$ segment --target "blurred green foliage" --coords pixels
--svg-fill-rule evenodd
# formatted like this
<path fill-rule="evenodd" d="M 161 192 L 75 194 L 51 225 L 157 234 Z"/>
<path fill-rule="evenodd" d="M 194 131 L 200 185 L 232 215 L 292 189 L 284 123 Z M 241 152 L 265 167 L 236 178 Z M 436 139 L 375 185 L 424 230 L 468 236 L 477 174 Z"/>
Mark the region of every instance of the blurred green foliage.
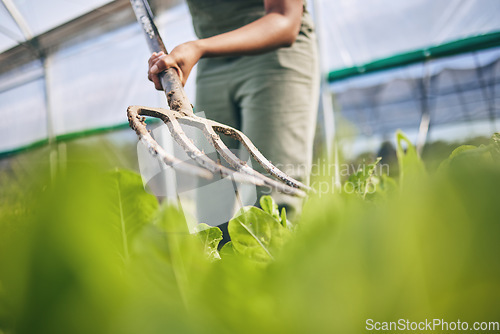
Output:
<path fill-rule="evenodd" d="M 189 234 L 183 213 L 173 206 L 158 206 L 155 198 L 144 191 L 140 177 L 132 172 L 104 168 L 82 153 L 78 159 L 72 159 L 64 172 L 52 181 L 46 168 L 40 168 L 37 182 L 9 184 L 8 179 L 2 179 L 2 198 L 13 198 L 0 203 L 0 329 L 4 334 L 31 333 L 294 333 L 364 333 L 367 319 L 382 321 L 441 319 L 448 321 L 499 321 L 500 299 L 500 206 L 497 199 L 500 186 L 500 138 L 497 133 L 487 145 L 456 150 L 433 174 L 427 171 L 411 145 L 402 134 L 398 134 L 398 155 L 401 172 L 398 186 L 393 179 L 373 175 L 370 168 L 356 175 L 364 183 L 353 193 L 335 192 L 312 195 L 307 202 L 300 222 L 292 229 L 270 198 L 263 198 L 262 209 L 244 208 L 228 225 L 233 241 L 216 251 L 221 237 L 219 229 L 201 225 L 199 234 Z M 381 185 L 375 193 L 382 196 L 366 196 L 367 182 Z"/>

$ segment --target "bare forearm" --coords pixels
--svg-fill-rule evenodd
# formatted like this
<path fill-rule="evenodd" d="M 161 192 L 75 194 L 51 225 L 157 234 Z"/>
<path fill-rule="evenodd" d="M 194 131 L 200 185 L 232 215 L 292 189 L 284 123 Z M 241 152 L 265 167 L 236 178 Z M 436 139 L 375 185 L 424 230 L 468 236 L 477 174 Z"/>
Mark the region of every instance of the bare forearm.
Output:
<path fill-rule="evenodd" d="M 250 55 L 262 53 L 282 47 L 290 46 L 295 40 L 300 30 L 303 7 L 302 0 L 264 0 L 266 15 L 259 19 L 238 29 L 208 38 L 184 43 L 174 48 L 169 55 L 163 53 L 153 54 L 149 61 L 149 67 L 148 78 L 154 82 L 156 89 L 162 90 L 159 74 L 169 68 L 175 68 L 184 85 L 194 65 L 203 57 Z"/>
<path fill-rule="evenodd" d="M 194 42 L 199 49 L 202 57 L 233 56 L 238 55 L 248 55 L 257 54 L 283 47 L 290 46 L 295 40 L 298 34 L 300 28 L 302 8 L 300 4 L 285 14 L 274 12 L 268 13 L 263 17 L 251 23 L 240 28 L 223 34 L 200 40 Z"/>

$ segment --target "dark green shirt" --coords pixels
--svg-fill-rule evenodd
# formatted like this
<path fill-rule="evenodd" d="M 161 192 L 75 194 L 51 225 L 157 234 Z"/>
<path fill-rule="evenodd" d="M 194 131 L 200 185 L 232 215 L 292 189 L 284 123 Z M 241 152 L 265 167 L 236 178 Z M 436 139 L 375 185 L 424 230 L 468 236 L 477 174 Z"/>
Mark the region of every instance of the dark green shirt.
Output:
<path fill-rule="evenodd" d="M 198 38 L 205 38 L 237 29 L 258 19 L 265 15 L 264 0 L 187 0 L 192 17 L 193 24 L 195 32 Z M 302 29 L 312 29 L 312 22 L 309 15 L 305 9 L 305 1 L 304 4 L 304 12 L 302 20 Z"/>

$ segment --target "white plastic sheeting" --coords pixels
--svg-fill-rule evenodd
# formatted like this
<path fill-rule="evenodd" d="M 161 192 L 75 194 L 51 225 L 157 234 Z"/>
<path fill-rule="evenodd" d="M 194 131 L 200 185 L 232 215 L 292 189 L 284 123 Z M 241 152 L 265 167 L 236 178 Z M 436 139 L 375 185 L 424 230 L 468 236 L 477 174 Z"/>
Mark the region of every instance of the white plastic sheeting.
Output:
<path fill-rule="evenodd" d="M 138 25 L 134 23 L 110 32 L 103 31 L 102 35 L 70 46 L 61 46 L 48 55 L 46 78 L 40 60 L 0 76 L 0 153 L 15 149 L 47 137 L 49 129 L 44 90 L 47 86 L 50 93 L 50 117 L 55 135 L 116 125 L 127 122 L 125 111 L 128 105 L 136 104 L 154 106 L 165 106 L 165 98 L 161 93 L 155 92 L 146 77 L 148 49 Z M 321 48 L 324 71 L 362 64 L 380 58 L 388 57 L 398 53 L 434 45 L 462 38 L 500 30 L 500 0 L 406 0 L 402 1 L 386 0 L 310 0 L 309 5 L 315 4 L 314 13 L 320 23 Z M 17 7 L 34 35 L 42 33 L 91 10 L 97 10 L 110 0 L 11 0 Z M 156 21 L 169 50 L 180 43 L 194 38 L 190 16 L 186 5 L 180 5 L 160 14 Z M 23 41 L 23 34 L 0 3 L 0 53 Z M 370 82 L 372 76 L 345 82 L 335 88 L 344 91 L 353 87 L 348 84 L 366 87 L 392 80 L 391 75 L 417 77 L 425 74 L 421 68 L 414 68 L 380 73 L 376 82 Z M 453 67 L 471 68 L 476 65 L 468 59 L 463 58 L 456 61 Z M 194 103 L 194 71 L 186 87 L 190 98 Z"/>
<path fill-rule="evenodd" d="M 111 126 L 127 122 L 126 110 L 129 105 L 162 106 L 166 108 L 166 100 L 163 94 L 155 91 L 152 84 L 147 79 L 147 61 L 149 53 L 143 34 L 138 24 L 134 24 L 103 35 L 88 42 L 55 53 L 50 62 L 50 82 L 53 99 L 51 103 L 53 111 L 54 127 L 56 135 L 96 128 Z M 168 49 L 172 49 L 175 44 L 193 36 L 186 7 L 182 7 L 161 15 L 157 20 L 162 34 L 167 41 L 166 45 Z M 193 87 L 191 83 L 195 79 L 190 79 L 190 85 L 186 88 L 188 93 L 194 100 Z M 186 27 L 182 34 L 169 34 L 170 31 L 176 31 L 178 26 Z"/>
<path fill-rule="evenodd" d="M 3 75 L 0 79 L 0 134 L 0 152 L 10 150 L 20 146 L 28 145 L 39 140 L 46 139 L 48 135 L 47 128 L 47 113 L 44 86 L 43 71 L 39 62 L 36 61 Z"/>
<path fill-rule="evenodd" d="M 461 141 L 478 136 L 489 136 L 494 132 L 500 130 L 500 47 L 436 60 L 422 64 L 416 64 L 401 68 L 360 76 L 337 82 L 330 87 L 334 94 L 337 108 L 337 118 L 342 124 L 339 128 L 342 133 L 342 147 L 349 153 L 348 158 L 353 158 L 363 152 L 378 150 L 383 141 L 390 140 L 394 143 L 393 134 L 398 129 L 402 129 L 412 141 L 416 141 L 423 113 L 429 114 L 430 125 L 427 140 Z M 345 121 L 354 126 L 346 126 Z"/>
<path fill-rule="evenodd" d="M 320 26 L 322 41 L 322 54 L 325 71 L 360 65 L 377 59 L 384 58 L 400 53 L 442 44 L 451 41 L 494 31 L 500 31 L 500 1 L 496 0 L 379 0 L 375 1 L 363 0 L 316 0 L 315 14 L 320 16 Z"/>
<path fill-rule="evenodd" d="M 17 8 L 24 19 L 29 25 L 31 31 L 34 35 L 38 35 L 58 26 L 68 21 L 100 7 L 105 4 L 111 2 L 112 0 L 41 0 L 15 0 L 14 3 Z"/>
<path fill-rule="evenodd" d="M 44 98 L 45 83 L 50 93 L 51 120 L 54 136 L 92 129 L 108 127 L 127 122 L 126 110 L 129 105 L 139 105 L 167 107 L 164 94 L 155 91 L 152 84 L 147 79 L 147 61 L 149 53 L 142 31 L 137 23 L 133 23 L 122 28 L 103 34 L 96 38 L 61 49 L 50 55 L 47 60 L 47 81 L 45 80 L 41 62 L 35 62 L 24 70 L 16 69 L 0 76 L 0 117 L 11 120 L 0 122 L 0 152 L 9 151 L 47 137 L 48 133 L 46 102 Z M 186 6 L 180 6 L 160 15 L 156 20 L 168 50 L 180 43 L 194 38 L 194 33 L 191 27 L 190 17 Z M 185 88 L 193 102 L 195 69 Z"/>
<path fill-rule="evenodd" d="M 0 4 L 0 53 L 16 45 L 20 42 L 24 40 L 23 36 L 21 32 L 16 24 L 9 14 L 4 6 Z"/>
<path fill-rule="evenodd" d="M 0 95 L 2 108 L 0 110 L 0 130 L 1 132 L 0 151 L 31 144 L 33 142 L 47 138 L 47 112 L 44 104 L 45 98 L 43 89 L 44 85 L 43 79 L 36 79 L 28 83 L 10 90 Z"/>
<path fill-rule="evenodd" d="M 481 65 L 493 63 L 500 58 L 500 48 L 494 48 L 473 53 L 467 53 L 429 61 L 425 64 L 422 63 L 388 70 L 371 73 L 363 76 L 349 78 L 336 82 L 330 84 L 331 91 L 337 93 L 341 93 L 347 90 L 355 88 L 361 88 L 373 86 L 390 81 L 399 80 L 418 79 L 423 77 L 436 75 L 447 69 L 461 70 L 470 69 L 474 69 Z"/>
<path fill-rule="evenodd" d="M 145 80 L 145 60 L 147 56 L 146 49 L 136 47 L 142 44 L 142 36 L 134 25 L 102 36 L 96 40 L 58 52 L 51 58 L 49 70 L 52 98 L 52 105 L 55 135 L 108 126 L 126 122 L 126 107 L 132 104 L 147 105 L 157 100 L 155 92 Z"/>
<path fill-rule="evenodd" d="M 494 80 L 487 82 L 478 77 L 477 68 L 494 62 L 499 59 L 500 53 L 497 49 L 481 51 L 476 54 L 471 53 L 383 71 L 351 78 L 330 84 L 329 90 L 335 97 L 335 111 L 337 123 L 346 118 L 354 126 L 353 137 L 347 136 L 346 141 L 352 143 L 354 147 L 343 145 L 345 151 L 357 154 L 364 150 L 376 151 L 384 138 L 390 138 L 396 129 L 402 128 L 415 140 L 424 113 L 430 113 L 430 138 L 444 139 L 439 133 L 445 133 L 448 140 L 462 139 L 469 136 L 490 134 L 497 122 L 488 115 L 498 115 L 496 104 L 499 91 Z M 322 69 L 324 73 L 354 66 L 361 66 L 367 63 L 405 53 L 471 37 L 500 31 L 500 2 L 495 0 L 412 0 L 404 1 L 382 0 L 373 1 L 357 0 L 339 0 L 329 1 L 315 0 L 314 7 L 320 34 Z M 451 69 L 459 85 L 454 82 L 447 87 L 455 87 L 456 91 L 450 93 L 452 97 L 443 95 L 442 85 Z M 470 117 L 464 117 L 463 108 L 470 108 Z M 468 122 L 467 126 L 458 126 L 459 122 Z M 442 131 L 453 126 L 456 131 Z M 486 126 L 474 126 L 479 122 L 483 122 Z M 421 132 L 420 139 L 425 138 L 425 132 Z M 465 79 L 468 85 L 461 85 Z M 337 130 L 344 131 L 336 124 Z M 467 79 L 460 76 L 467 74 Z"/>
<path fill-rule="evenodd" d="M 43 33 L 60 25 L 95 9 L 113 0 L 46 0 L 42 1 L 36 0 L 10 0 L 13 4 L 23 19 L 27 24 L 31 34 L 38 35 Z M 12 47 L 21 42 L 25 41 L 25 37 L 2 3 L 0 3 L 0 53 Z"/>

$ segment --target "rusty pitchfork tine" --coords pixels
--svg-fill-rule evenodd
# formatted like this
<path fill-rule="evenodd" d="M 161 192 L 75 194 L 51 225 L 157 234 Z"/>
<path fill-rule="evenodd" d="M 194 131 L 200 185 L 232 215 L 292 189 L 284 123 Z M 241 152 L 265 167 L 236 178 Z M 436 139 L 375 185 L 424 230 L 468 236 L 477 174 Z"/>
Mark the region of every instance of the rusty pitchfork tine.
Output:
<path fill-rule="evenodd" d="M 269 186 L 279 191 L 292 195 L 303 197 L 306 194 L 301 190 L 296 188 L 276 181 L 257 172 L 248 166 L 229 150 L 212 128 L 209 120 L 194 116 L 185 116 L 175 111 L 166 109 L 135 106 L 130 106 L 127 111 L 131 126 L 144 142 L 145 138 L 149 142 L 153 141 L 155 146 L 159 146 L 150 135 L 142 121 L 141 116 L 147 116 L 159 118 L 167 125 L 174 139 L 186 152 L 191 158 L 213 173 L 219 173 L 224 177 L 229 176 L 236 182 L 248 183 L 260 186 Z M 208 157 L 194 145 L 184 132 L 179 123 L 181 123 L 201 129 L 207 138 L 228 163 L 240 172 L 235 171 L 216 163 Z M 171 159 L 162 159 L 165 163 L 179 170 L 197 175 L 198 170 L 184 170 L 185 166 L 196 167 L 185 163 L 179 163 L 180 160 L 175 158 Z M 224 125 L 214 122 L 213 123 L 219 126 L 225 127 Z M 268 162 L 271 167 L 279 171 L 278 169 Z M 283 173 L 292 182 L 297 182 L 287 176 Z M 237 130 L 227 127 L 228 129 Z"/>
<path fill-rule="evenodd" d="M 307 186 L 291 178 L 269 162 L 243 133 L 231 127 L 195 116 L 175 69 L 171 68 L 160 75 L 162 86 L 166 94 L 170 110 L 135 106 L 129 107 L 127 111 L 130 125 L 136 132 L 152 153 L 156 155 L 167 164 L 181 171 L 209 178 L 208 171 L 214 173 L 218 172 L 225 176 L 231 176 L 235 182 L 249 183 L 261 186 L 267 185 L 281 192 L 301 197 L 305 196 L 305 192 L 299 189 L 310 190 Z M 168 126 L 172 136 L 183 148 L 191 158 L 209 171 L 186 163 L 169 155 L 156 143 L 147 130 L 141 116 L 148 116 L 160 118 Z M 152 13 L 146 0 L 130 0 L 137 19 L 142 25 L 151 52 L 167 52 L 152 18 Z M 236 171 L 217 164 L 196 147 L 183 131 L 178 120 L 185 124 L 196 126 L 201 129 L 209 141 L 219 153 Z M 266 170 L 284 183 L 278 182 L 252 169 L 232 153 L 218 136 L 217 132 L 226 134 L 241 142 L 247 149 L 253 158 Z"/>
<path fill-rule="evenodd" d="M 304 184 L 292 178 L 272 164 L 271 162 L 267 160 L 253 144 L 249 138 L 242 132 L 231 127 L 211 120 L 207 120 L 207 126 L 210 126 L 215 132 L 222 133 L 239 141 L 244 146 L 254 159 L 256 161 L 268 172 L 289 186 L 310 191 L 312 189 Z M 250 169 L 254 172 L 263 175 L 247 166 L 243 166 Z M 219 136 L 219 141 L 224 145 Z"/>
<path fill-rule="evenodd" d="M 248 137 L 238 130 L 226 125 L 213 121 L 194 116 L 195 117 L 185 117 L 178 119 L 183 123 L 197 127 L 201 129 L 209 141 L 230 165 L 238 171 L 257 177 L 264 181 L 267 185 L 274 186 L 276 181 L 265 176 L 251 168 L 242 161 L 231 151 L 226 146 L 217 133 L 222 133 L 239 141 L 244 146 L 254 159 L 267 171 L 272 175 L 276 177 L 290 187 L 302 189 L 306 190 L 310 190 L 310 188 L 298 181 L 292 178 L 280 170 L 267 160 L 253 144 Z"/>
<path fill-rule="evenodd" d="M 282 174 L 289 184 L 284 184 L 265 176 L 249 167 L 246 163 L 240 160 L 224 143 L 214 130 L 217 125 L 220 133 L 222 128 L 225 133 L 242 142 L 241 138 L 237 135 L 245 136 L 241 132 L 225 125 L 195 116 L 184 116 L 177 119 L 182 123 L 196 127 L 202 130 L 206 138 L 223 158 L 234 168 L 238 171 L 253 177 L 259 181 L 253 184 L 260 185 L 265 185 L 270 186 L 282 192 L 304 197 L 305 193 L 297 188 L 303 186 L 301 183 L 291 178 L 272 165 L 268 160 L 264 158 L 256 148 L 254 152 L 248 151 L 253 155 L 260 155 L 264 161 L 261 165 L 267 164 L 269 168 Z M 248 140 L 252 146 L 253 144 Z"/>
<path fill-rule="evenodd" d="M 142 115 L 159 118 L 168 126 L 171 133 L 176 142 L 182 147 L 189 157 L 197 162 L 206 169 L 194 166 L 197 170 L 185 170 L 183 165 L 180 165 L 176 160 L 172 165 L 171 161 L 166 161 L 167 164 L 181 171 L 198 175 L 199 169 L 209 174 L 208 178 L 212 178 L 212 173 L 220 173 L 224 176 L 235 176 L 235 181 L 250 183 L 255 183 L 259 185 L 264 185 L 263 183 L 249 176 L 243 175 L 233 175 L 234 171 L 216 163 L 208 157 L 194 145 L 184 132 L 177 119 L 181 115 L 174 111 L 166 109 L 135 106 L 130 106 L 127 111 L 130 119 L 139 118 L 140 120 Z M 138 135 L 146 138 L 150 137 L 145 126 L 142 122 L 133 122 L 132 127 Z M 192 165 L 186 164 L 192 167 Z"/>

